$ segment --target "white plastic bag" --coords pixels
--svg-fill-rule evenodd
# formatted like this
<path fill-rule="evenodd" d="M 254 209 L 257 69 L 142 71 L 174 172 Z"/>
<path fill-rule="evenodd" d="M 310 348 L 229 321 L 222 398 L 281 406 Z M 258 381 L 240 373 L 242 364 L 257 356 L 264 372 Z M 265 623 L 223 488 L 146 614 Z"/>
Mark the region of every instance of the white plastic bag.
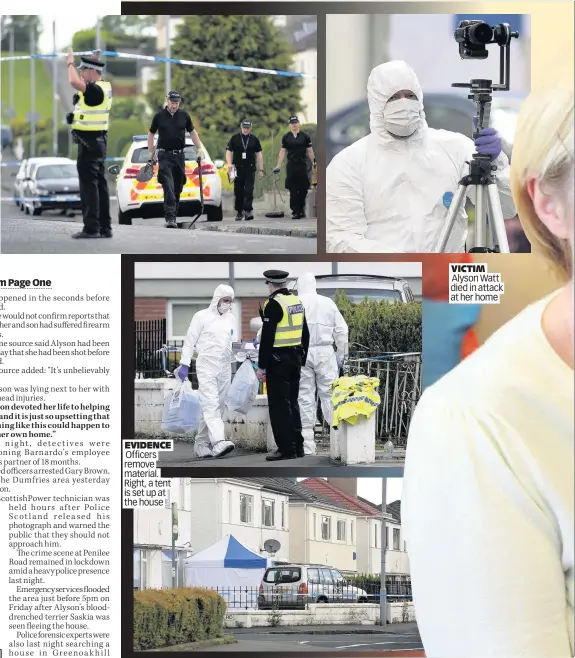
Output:
<path fill-rule="evenodd" d="M 162 421 L 162 430 L 177 433 L 185 433 L 190 432 L 198 428 L 202 415 L 198 393 L 192 389 L 191 381 L 186 380 L 169 393 L 165 400 Z"/>
<path fill-rule="evenodd" d="M 251 361 L 247 358 L 237 371 L 228 389 L 225 401 L 226 408 L 233 412 L 238 412 L 246 414 L 252 406 L 258 391 L 259 383 Z"/>

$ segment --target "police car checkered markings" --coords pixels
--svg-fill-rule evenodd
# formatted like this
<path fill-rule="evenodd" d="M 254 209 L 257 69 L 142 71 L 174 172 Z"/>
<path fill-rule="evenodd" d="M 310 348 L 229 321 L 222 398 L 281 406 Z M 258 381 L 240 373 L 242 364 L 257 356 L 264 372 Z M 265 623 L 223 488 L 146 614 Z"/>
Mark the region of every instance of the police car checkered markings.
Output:
<path fill-rule="evenodd" d="M 356 402 L 360 401 L 365 402 L 372 406 L 377 407 L 378 403 L 375 402 L 367 397 L 363 396 L 356 396 L 352 397 L 346 397 L 334 404 L 334 410 L 343 404 L 351 402 Z"/>
<path fill-rule="evenodd" d="M 304 313 L 304 309 L 302 304 L 298 304 L 300 305 L 289 306 L 288 309 L 289 314 L 299 314 Z"/>

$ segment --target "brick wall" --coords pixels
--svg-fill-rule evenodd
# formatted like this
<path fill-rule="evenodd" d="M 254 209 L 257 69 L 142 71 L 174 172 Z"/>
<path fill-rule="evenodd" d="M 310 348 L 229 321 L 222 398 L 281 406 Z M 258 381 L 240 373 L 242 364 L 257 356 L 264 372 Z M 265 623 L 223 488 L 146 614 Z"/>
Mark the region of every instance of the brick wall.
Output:
<path fill-rule="evenodd" d="M 255 317 L 259 317 L 259 304 L 261 303 L 262 307 L 266 298 L 242 298 L 241 336 L 245 340 L 250 340 L 256 336 L 250 328 L 250 320 Z"/>
<path fill-rule="evenodd" d="M 135 298 L 135 320 L 151 320 L 164 319 L 166 316 L 166 300 L 162 298 Z"/>

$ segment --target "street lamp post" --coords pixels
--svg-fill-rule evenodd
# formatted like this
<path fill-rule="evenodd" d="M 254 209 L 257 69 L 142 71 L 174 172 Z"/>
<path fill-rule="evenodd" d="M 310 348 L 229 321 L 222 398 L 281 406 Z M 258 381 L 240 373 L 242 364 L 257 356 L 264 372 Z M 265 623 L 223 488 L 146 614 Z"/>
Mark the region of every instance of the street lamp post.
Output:
<path fill-rule="evenodd" d="M 35 100 L 36 87 L 35 82 L 35 65 L 36 59 L 32 56 L 30 62 L 31 105 L 30 112 L 30 157 L 35 157 L 36 139 L 36 122 L 35 109 L 36 105 Z M 30 50 L 31 56 L 35 54 L 35 24 L 30 25 Z"/>
<path fill-rule="evenodd" d="M 164 16 L 165 24 L 165 36 L 166 40 L 165 49 L 165 55 L 166 59 L 165 66 L 165 73 L 166 95 L 167 95 L 171 88 L 171 65 L 169 61 L 171 57 L 171 32 L 170 28 L 171 18 L 170 16 Z"/>
<path fill-rule="evenodd" d="M 55 56 L 52 61 L 53 89 L 53 155 L 58 156 L 58 94 L 57 79 L 58 61 Z M 54 19 L 52 25 L 53 47 L 53 53 L 57 53 L 56 36 L 56 22 Z"/>
<path fill-rule="evenodd" d="M 387 537 L 386 526 L 386 517 L 387 513 L 386 508 L 386 501 L 387 497 L 386 493 L 387 483 L 387 478 L 383 477 L 382 480 L 382 508 L 381 531 L 381 539 L 380 543 L 381 547 L 381 560 L 380 583 L 380 625 L 386 626 L 387 608 L 386 577 L 386 541 Z"/>

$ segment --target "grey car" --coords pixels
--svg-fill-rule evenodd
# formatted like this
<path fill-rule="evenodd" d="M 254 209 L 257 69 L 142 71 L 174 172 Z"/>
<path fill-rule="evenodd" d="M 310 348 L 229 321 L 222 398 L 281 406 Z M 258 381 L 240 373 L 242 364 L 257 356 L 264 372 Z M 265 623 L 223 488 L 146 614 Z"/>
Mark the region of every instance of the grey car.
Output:
<path fill-rule="evenodd" d="M 259 588 L 258 603 L 258 609 L 304 609 L 308 603 L 363 603 L 368 602 L 368 594 L 363 590 L 349 584 L 341 573 L 336 569 L 321 564 L 289 564 L 272 566 L 266 570 Z"/>

